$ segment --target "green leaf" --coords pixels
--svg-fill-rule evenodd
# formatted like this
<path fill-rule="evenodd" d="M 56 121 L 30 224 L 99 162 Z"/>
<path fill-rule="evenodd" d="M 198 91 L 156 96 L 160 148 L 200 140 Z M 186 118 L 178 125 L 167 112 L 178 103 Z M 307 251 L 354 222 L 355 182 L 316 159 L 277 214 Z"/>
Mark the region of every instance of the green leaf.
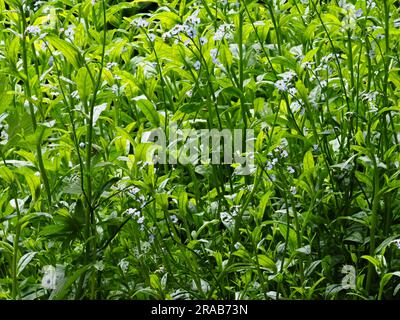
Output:
<path fill-rule="evenodd" d="M 19 220 L 19 224 L 24 225 L 22 224 L 26 224 L 25 223 L 37 218 L 41 217 L 45 217 L 50 219 L 53 218 L 51 214 L 44 212 L 34 212 L 32 213 L 26 214 Z"/>
<path fill-rule="evenodd" d="M 400 289 L 400 282 L 395 288 L 393 292 L 393 296 L 396 296 L 398 292 Z"/>
<path fill-rule="evenodd" d="M 258 262 L 262 267 L 274 270 L 276 269 L 276 265 L 274 261 L 270 258 L 265 255 L 260 254 L 256 257 L 258 258 Z"/>
<path fill-rule="evenodd" d="M 84 101 L 86 101 L 93 89 L 93 84 L 90 77 L 88 70 L 84 67 L 83 67 L 78 70 L 78 72 L 76 78 L 76 83 L 79 95 L 80 98 Z"/>
<path fill-rule="evenodd" d="M 263 217 L 268 203 L 269 203 L 270 197 L 272 193 L 271 191 L 270 191 L 263 195 L 263 196 L 261 199 L 259 207 L 256 215 L 256 219 L 261 221 Z"/>
<path fill-rule="evenodd" d="M 179 189 L 178 201 L 178 205 L 179 211 L 182 215 L 186 215 L 187 211 L 188 202 L 188 198 L 187 194 L 184 190 L 183 187 L 180 191 Z"/>
<path fill-rule="evenodd" d="M 159 277 L 155 274 L 151 274 L 150 277 L 150 287 L 157 290 L 162 290 L 161 282 L 160 281 Z"/>
<path fill-rule="evenodd" d="M 64 185 L 62 190 L 63 192 L 64 193 L 78 195 L 82 194 L 82 190 L 80 182 L 80 181 L 75 180 L 77 181 L 74 181 Z"/>
<path fill-rule="evenodd" d="M 118 177 L 114 177 L 112 178 L 105 183 L 104 183 L 99 192 L 98 195 L 99 196 L 104 192 L 108 190 L 111 186 L 120 180 L 120 178 Z"/>
<path fill-rule="evenodd" d="M 144 98 L 136 99 L 136 103 L 139 108 L 143 113 L 148 121 L 155 127 L 159 127 L 160 125 L 160 116 L 153 104 L 148 100 Z"/>
<path fill-rule="evenodd" d="M 10 62 L 15 67 L 18 61 L 18 53 L 20 45 L 20 41 L 19 37 L 15 37 L 11 42 L 8 47 L 7 53 L 7 57 Z"/>
<path fill-rule="evenodd" d="M 11 185 L 13 183 L 14 179 L 14 175 L 12 171 L 5 166 L 1 166 L 3 167 L 0 167 L 0 177 L 2 177 L 7 183 L 7 184 Z"/>
<path fill-rule="evenodd" d="M 71 276 L 67 279 L 63 286 L 53 298 L 55 300 L 63 300 L 67 294 L 68 292 L 69 287 L 76 281 L 81 274 L 87 271 L 87 269 L 92 265 L 85 265 L 79 269 Z"/>
<path fill-rule="evenodd" d="M 80 58 L 79 53 L 74 46 L 64 40 L 61 39 L 56 36 L 52 35 L 47 35 L 46 38 L 49 43 L 63 54 L 66 59 L 75 69 L 79 69 L 80 65 Z"/>
<path fill-rule="evenodd" d="M 83 203 L 81 199 L 78 199 L 76 203 L 75 208 L 74 215 L 76 219 L 79 223 L 80 224 L 84 224 L 85 222 L 85 215 Z"/>
<path fill-rule="evenodd" d="M 370 188 L 372 188 L 372 182 L 371 178 L 367 175 L 359 171 L 357 171 L 356 170 L 355 175 L 358 181 L 363 183 L 367 185 Z"/>
<path fill-rule="evenodd" d="M 213 253 L 214 256 L 218 267 L 220 271 L 221 270 L 223 269 L 223 261 L 222 254 L 219 252 L 217 251 Z"/>
<path fill-rule="evenodd" d="M 234 255 L 242 258 L 246 260 L 250 258 L 250 257 L 249 253 L 246 250 L 240 249 L 236 251 L 232 254 Z"/>
<path fill-rule="evenodd" d="M 24 254 L 19 260 L 17 266 L 17 276 L 22 272 L 29 263 L 34 257 L 37 253 L 38 252 L 31 252 Z"/>
<path fill-rule="evenodd" d="M 393 274 L 394 273 L 387 273 L 389 274 L 385 274 L 382 278 L 380 282 L 380 290 L 384 290 L 383 289 L 390 280 L 392 278 Z"/>
<path fill-rule="evenodd" d="M 302 62 L 305 63 L 303 62 L 308 62 L 313 60 L 315 54 L 318 52 L 319 48 L 318 46 L 317 48 L 315 48 L 307 52 L 307 53 L 303 59 Z"/>
<path fill-rule="evenodd" d="M 180 111 L 187 114 L 198 112 L 201 108 L 202 106 L 201 104 L 197 102 L 192 102 L 194 103 L 187 103 L 183 105 L 182 106 L 179 110 Z"/>
<path fill-rule="evenodd" d="M 360 258 L 367 260 L 376 267 L 379 268 L 380 268 L 381 265 L 379 260 L 371 256 L 367 255 L 364 255 Z"/>
<path fill-rule="evenodd" d="M 304 172 L 306 175 L 307 176 L 311 176 L 314 172 L 315 167 L 314 164 L 314 160 L 313 155 L 311 151 L 307 151 L 303 159 L 303 166 Z"/>

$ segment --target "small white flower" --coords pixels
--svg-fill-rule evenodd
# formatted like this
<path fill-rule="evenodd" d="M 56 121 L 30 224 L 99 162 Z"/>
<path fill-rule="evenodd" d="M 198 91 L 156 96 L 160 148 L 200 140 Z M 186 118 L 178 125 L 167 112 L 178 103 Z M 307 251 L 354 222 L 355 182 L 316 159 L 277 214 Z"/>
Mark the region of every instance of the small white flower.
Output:
<path fill-rule="evenodd" d="M 75 26 L 73 25 L 69 25 L 71 26 L 68 26 L 67 30 L 65 30 L 64 34 L 69 38 L 73 37 L 75 33 Z"/>
<path fill-rule="evenodd" d="M 297 89 L 293 87 L 294 88 L 291 88 L 288 90 L 289 94 L 293 96 L 297 93 Z"/>
<path fill-rule="evenodd" d="M 187 91 L 186 94 L 188 97 L 192 97 L 193 92 L 192 91 L 191 89 Z"/>
<path fill-rule="evenodd" d="M 288 88 L 286 82 L 283 80 L 280 80 L 276 81 L 274 85 L 275 85 L 276 88 L 280 91 L 286 91 Z"/>
<path fill-rule="evenodd" d="M 197 10 L 193 13 L 186 19 L 185 24 L 188 25 L 186 24 L 196 25 L 200 24 L 201 21 L 198 17 L 199 10 Z"/>
<path fill-rule="evenodd" d="M 288 157 L 288 153 L 287 150 L 283 150 L 281 153 L 281 157 L 286 158 Z"/>
<path fill-rule="evenodd" d="M 240 205 L 236 205 L 232 207 L 232 216 L 234 217 L 238 215 L 240 210 Z"/>
<path fill-rule="evenodd" d="M 280 75 L 285 82 L 289 82 L 293 80 L 296 75 L 296 73 L 292 71 L 287 71 L 287 72 L 280 74 Z"/>
<path fill-rule="evenodd" d="M 212 58 L 214 63 L 215 63 L 214 60 L 215 61 L 218 55 L 218 49 L 214 48 L 210 50 L 210 55 Z"/>
<path fill-rule="evenodd" d="M 56 289 L 56 276 L 55 267 L 49 265 L 44 267 L 44 275 L 42 279 L 42 286 L 46 289 L 52 290 Z"/>
<path fill-rule="evenodd" d="M 1 131 L 0 138 L 0 144 L 3 145 L 7 144 L 8 142 L 9 136 L 7 132 L 5 131 Z"/>
<path fill-rule="evenodd" d="M 140 190 L 139 188 L 135 187 L 132 188 L 128 190 L 129 194 L 133 196 L 137 194 Z"/>
<path fill-rule="evenodd" d="M 376 3 L 372 0 L 367 0 L 367 8 L 368 6 L 371 10 L 372 9 L 376 7 Z"/>
<path fill-rule="evenodd" d="M 64 270 L 63 268 L 58 266 L 56 267 L 49 265 L 43 267 L 44 277 L 43 275 L 42 282 L 42 286 L 46 289 L 51 290 L 55 290 L 64 280 Z"/>
<path fill-rule="evenodd" d="M 143 217 L 142 215 L 139 219 L 138 217 L 137 223 L 139 224 L 143 224 L 143 223 L 145 219 L 144 215 Z"/>
<path fill-rule="evenodd" d="M 131 26 L 132 25 L 139 28 L 146 28 L 148 25 L 149 24 L 145 19 L 141 18 L 137 18 L 135 19 L 131 22 Z"/>
<path fill-rule="evenodd" d="M 347 4 L 346 0 L 339 0 L 338 5 L 342 8 L 346 7 L 347 5 Z"/>
<path fill-rule="evenodd" d="M 301 64 L 302 69 L 307 70 L 311 70 L 312 66 L 314 63 L 312 62 L 305 62 Z"/>
<path fill-rule="evenodd" d="M 214 34 L 213 39 L 215 41 L 219 41 L 223 39 L 224 35 L 221 31 L 218 31 Z"/>
<path fill-rule="evenodd" d="M 287 169 L 289 173 L 293 174 L 295 171 L 293 167 L 292 166 L 288 166 Z"/>
<path fill-rule="evenodd" d="M 301 105 L 298 101 L 294 101 L 290 104 L 290 108 L 293 113 L 294 113 L 301 109 L 302 106 Z"/>
<path fill-rule="evenodd" d="M 290 191 L 294 196 L 297 192 L 297 190 L 295 186 L 291 186 L 290 189 Z"/>
<path fill-rule="evenodd" d="M 396 248 L 400 249 L 400 239 L 396 239 L 390 242 L 393 243 L 398 247 Z"/>
<path fill-rule="evenodd" d="M 368 53 L 368 55 L 370 59 L 374 59 L 376 55 L 374 50 L 371 49 Z"/>
<path fill-rule="evenodd" d="M 221 222 L 225 225 L 224 226 L 228 228 L 228 229 L 234 226 L 234 221 L 231 215 L 226 212 L 221 212 L 220 215 Z"/>
<path fill-rule="evenodd" d="M 203 45 L 207 43 L 208 41 L 206 38 L 202 37 L 200 37 L 199 41 L 201 45 Z"/>
<path fill-rule="evenodd" d="M 154 41 L 156 37 L 153 33 L 149 33 L 148 36 L 151 42 L 155 42 Z"/>
<path fill-rule="evenodd" d="M 238 241 L 237 243 L 235 243 L 234 247 L 237 251 L 240 247 L 241 245 Z"/>
<path fill-rule="evenodd" d="M 164 42 L 168 40 L 168 39 L 172 37 L 172 34 L 170 32 L 166 32 L 162 34 L 162 38 Z"/>
<path fill-rule="evenodd" d="M 119 91 L 119 89 L 118 85 L 114 84 L 113 86 L 112 84 L 111 91 L 114 93 L 112 94 L 118 95 Z"/>
<path fill-rule="evenodd" d="M 116 62 L 108 62 L 105 68 L 108 70 L 111 70 L 118 65 Z"/>
<path fill-rule="evenodd" d="M 178 222 L 178 219 L 176 215 L 173 215 L 169 218 L 171 218 L 171 222 L 175 224 Z"/>
<path fill-rule="evenodd" d="M 201 65 L 200 61 L 196 61 L 193 66 L 194 68 L 194 69 L 198 71 L 200 69 Z"/>
<path fill-rule="evenodd" d="M 188 28 L 186 31 L 186 33 L 188 37 L 193 39 L 194 38 L 196 37 L 197 33 L 196 29 L 192 28 Z"/>
<path fill-rule="evenodd" d="M 85 148 L 85 143 L 84 142 L 80 142 L 79 145 L 79 146 L 81 149 Z"/>
<path fill-rule="evenodd" d="M 118 265 L 124 273 L 128 270 L 129 264 L 129 262 L 124 259 L 122 259 L 118 264 Z"/>
<path fill-rule="evenodd" d="M 36 36 L 40 35 L 41 31 L 40 27 L 36 26 L 29 26 L 26 28 L 26 32 L 32 35 Z"/>

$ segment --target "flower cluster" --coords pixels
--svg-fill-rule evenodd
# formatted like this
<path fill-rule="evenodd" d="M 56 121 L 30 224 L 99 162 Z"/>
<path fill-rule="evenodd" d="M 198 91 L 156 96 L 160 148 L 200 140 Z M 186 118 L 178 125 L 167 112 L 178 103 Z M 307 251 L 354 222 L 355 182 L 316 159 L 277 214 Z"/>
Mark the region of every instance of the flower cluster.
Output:
<path fill-rule="evenodd" d="M 31 35 L 35 36 L 39 36 L 41 33 L 41 28 L 38 26 L 29 26 L 26 28 L 26 32 Z"/>
<path fill-rule="evenodd" d="M 135 208 L 130 208 L 125 211 L 125 213 L 128 215 L 132 216 L 136 222 L 140 225 L 140 230 L 143 231 L 144 229 L 144 224 L 145 218 L 139 210 Z"/>
<path fill-rule="evenodd" d="M 231 40 L 233 37 L 232 31 L 234 30 L 234 25 L 232 24 L 221 24 L 215 33 L 213 37 L 214 41 L 220 41 L 224 39 Z"/>
<path fill-rule="evenodd" d="M 356 20 L 360 17 L 362 16 L 363 12 L 361 9 L 356 10 L 355 6 L 351 3 L 347 3 L 346 0 L 340 0 L 339 2 L 339 6 L 344 9 L 345 14 L 342 20 L 342 31 L 353 30 L 356 28 Z"/>
<path fill-rule="evenodd" d="M 219 52 L 218 49 L 214 48 L 210 50 L 210 57 L 212 58 L 212 62 L 216 65 L 220 67 L 222 66 L 221 62 L 219 61 L 218 56 Z"/>
<path fill-rule="evenodd" d="M 297 91 L 293 84 L 293 82 L 297 76 L 295 72 L 294 72 L 290 70 L 279 75 L 280 79 L 276 81 L 274 85 L 279 91 L 284 92 L 288 92 L 291 96 L 295 95 Z"/>
<path fill-rule="evenodd" d="M 192 39 L 196 38 L 197 34 L 197 26 L 201 23 L 200 18 L 197 17 L 199 11 L 195 11 L 194 13 L 187 18 L 183 24 L 179 24 L 175 25 L 172 29 L 168 31 L 163 33 L 162 36 L 163 40 L 166 41 L 171 38 L 174 38 L 178 43 L 181 39 L 181 34 L 185 34 L 188 38 Z M 204 38 L 200 38 L 203 45 L 204 44 L 208 41 Z M 186 45 L 190 44 L 186 41 Z"/>
<path fill-rule="evenodd" d="M 268 160 L 266 164 L 267 170 L 271 170 L 278 164 L 280 159 L 284 159 L 288 157 L 288 152 L 286 149 L 287 144 L 287 140 L 286 139 L 282 139 L 281 144 L 274 149 L 273 152 L 268 153 L 268 156 L 273 159 L 272 160 Z M 288 166 L 288 170 L 290 173 L 293 169 L 293 172 L 294 172 L 293 168 Z"/>
<path fill-rule="evenodd" d="M 147 28 L 149 23 L 144 19 L 140 17 L 135 19 L 131 22 L 131 25 L 136 27 L 139 28 Z"/>

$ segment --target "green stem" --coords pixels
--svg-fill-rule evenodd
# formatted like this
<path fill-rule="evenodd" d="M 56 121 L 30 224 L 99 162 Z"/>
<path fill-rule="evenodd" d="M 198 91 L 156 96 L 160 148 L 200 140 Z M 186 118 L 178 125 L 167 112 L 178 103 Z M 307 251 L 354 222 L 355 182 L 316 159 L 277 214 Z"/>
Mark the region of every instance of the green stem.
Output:
<path fill-rule="evenodd" d="M 23 6 L 20 7 L 22 22 L 22 40 L 21 38 L 22 53 L 23 67 L 26 79 L 24 79 L 24 83 L 27 97 L 30 98 L 32 97 L 30 85 L 29 80 L 29 74 L 27 53 L 26 38 L 26 32 L 27 24 L 24 11 Z M 40 175 L 44 185 L 46 191 L 48 204 L 51 208 L 52 199 L 51 194 L 51 190 L 49 182 L 43 160 L 42 152 L 41 147 L 42 138 L 44 133 L 44 128 L 42 128 L 38 136 L 36 143 L 36 147 L 37 157 Z M 30 101 L 28 100 L 32 126 L 35 133 L 37 128 L 37 123 L 35 115 L 34 107 Z"/>
<path fill-rule="evenodd" d="M 15 196 L 14 198 L 16 209 L 17 214 L 16 231 L 14 239 L 13 248 L 12 269 L 12 299 L 17 299 L 18 293 L 18 286 L 17 271 L 18 273 L 17 266 L 18 261 L 19 245 L 19 241 L 21 229 L 20 219 L 21 217 L 21 213 L 19 208 L 18 201 L 17 197 Z"/>
<path fill-rule="evenodd" d="M 374 182 L 373 195 L 374 193 L 373 199 L 371 216 L 370 237 L 370 246 L 369 255 L 373 257 L 375 253 L 376 241 L 376 231 L 378 220 L 378 213 L 380 198 L 381 195 L 379 191 L 380 190 L 379 175 L 379 171 L 377 165 L 376 159 L 373 153 L 371 158 L 373 162 L 374 168 Z M 374 274 L 374 267 L 372 263 L 369 263 L 368 269 L 367 278 L 366 290 L 369 295 L 370 293 L 371 287 Z"/>

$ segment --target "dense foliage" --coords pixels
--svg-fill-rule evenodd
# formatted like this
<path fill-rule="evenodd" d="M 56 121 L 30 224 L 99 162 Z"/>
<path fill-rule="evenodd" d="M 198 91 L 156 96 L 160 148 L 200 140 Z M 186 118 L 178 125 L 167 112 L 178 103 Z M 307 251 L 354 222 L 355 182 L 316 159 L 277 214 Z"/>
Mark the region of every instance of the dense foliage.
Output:
<path fill-rule="evenodd" d="M 400 81 L 399 64 L 400 16 L 397 1 L 236 0 L 167 1 L 55 0 L 51 1 L 0 0 L 0 299 L 398 299 L 400 278 L 399 116 Z M 151 129 L 164 128 L 167 134 L 172 122 L 180 129 L 253 129 L 255 134 L 254 165 L 249 175 L 242 175 L 240 163 L 156 164 L 145 156 L 155 144 L 141 140 Z M 179 134 L 171 144 L 182 146 L 186 138 Z"/>

